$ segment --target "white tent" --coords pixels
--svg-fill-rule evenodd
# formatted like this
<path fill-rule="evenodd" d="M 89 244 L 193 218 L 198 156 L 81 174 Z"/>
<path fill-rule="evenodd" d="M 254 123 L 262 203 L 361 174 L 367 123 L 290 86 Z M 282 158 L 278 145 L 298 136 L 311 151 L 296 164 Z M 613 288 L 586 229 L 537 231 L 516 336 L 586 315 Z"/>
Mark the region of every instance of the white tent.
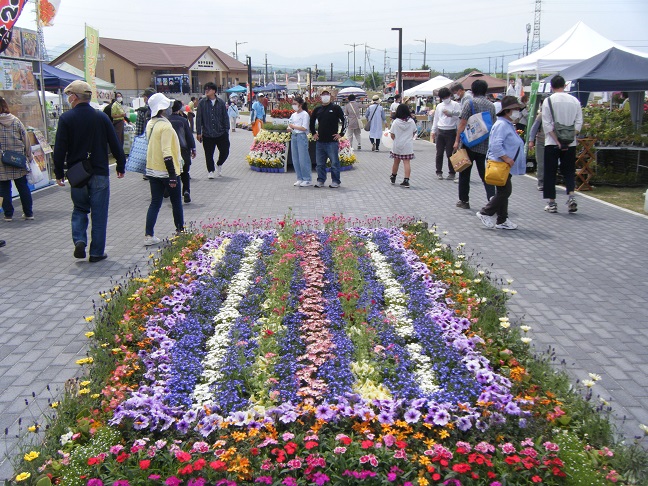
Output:
<path fill-rule="evenodd" d="M 413 87 L 403 92 L 404 96 L 408 97 L 415 96 L 430 96 L 434 95 L 434 91 L 436 91 L 447 84 L 452 82 L 452 80 L 444 76 L 439 75 L 419 85 Z"/>
<path fill-rule="evenodd" d="M 590 58 L 613 47 L 648 58 L 648 53 L 639 52 L 620 45 L 606 38 L 590 28 L 580 21 L 568 31 L 544 47 L 525 57 L 509 63 L 508 68 L 508 73 L 535 73 L 537 77 L 541 74 L 547 74 L 556 73 L 577 63 Z"/>

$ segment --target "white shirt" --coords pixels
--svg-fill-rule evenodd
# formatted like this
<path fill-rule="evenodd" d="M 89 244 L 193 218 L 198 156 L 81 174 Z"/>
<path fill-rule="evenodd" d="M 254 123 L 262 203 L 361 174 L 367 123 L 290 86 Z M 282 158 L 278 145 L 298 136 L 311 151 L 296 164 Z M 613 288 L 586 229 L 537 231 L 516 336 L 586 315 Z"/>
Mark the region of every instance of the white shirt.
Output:
<path fill-rule="evenodd" d="M 582 109 L 580 103 L 577 98 L 569 94 L 562 92 L 552 93 L 550 98 L 545 99 L 542 106 L 542 119 L 543 129 L 545 133 L 545 145 L 558 145 L 557 140 L 548 133 L 554 131 L 554 120 L 547 100 L 551 99 L 553 112 L 557 121 L 564 125 L 574 125 L 576 133 L 580 132 L 583 122 Z M 576 146 L 578 141 L 574 140 L 569 146 Z"/>
<path fill-rule="evenodd" d="M 389 131 L 395 135 L 391 152 L 396 155 L 409 155 L 414 153 L 413 148 L 413 137 L 417 130 L 415 122 L 410 117 L 406 121 L 399 119 L 395 119 Z"/>
<path fill-rule="evenodd" d="M 461 111 L 461 106 L 459 102 L 453 101 L 452 100 L 448 103 L 439 103 L 435 110 L 432 129 L 433 133 L 440 129 L 441 130 L 452 130 L 457 128 Z M 443 111 L 447 111 L 451 113 L 448 117 Z"/>
<path fill-rule="evenodd" d="M 400 103 L 395 101 L 390 105 L 390 111 L 391 113 L 395 113 Z"/>
<path fill-rule="evenodd" d="M 294 112 L 289 119 L 289 125 L 291 124 L 306 128 L 306 131 L 298 130 L 293 130 L 294 134 L 304 133 L 304 134 L 308 133 L 310 117 L 307 111 L 302 110 L 300 113 Z"/>

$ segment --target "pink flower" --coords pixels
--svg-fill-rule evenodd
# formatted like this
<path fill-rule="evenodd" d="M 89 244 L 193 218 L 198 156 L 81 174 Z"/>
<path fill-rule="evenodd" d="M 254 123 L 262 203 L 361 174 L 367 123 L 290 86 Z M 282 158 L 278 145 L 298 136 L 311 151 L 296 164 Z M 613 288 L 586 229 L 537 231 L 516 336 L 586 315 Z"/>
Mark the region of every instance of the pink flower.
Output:
<path fill-rule="evenodd" d="M 180 479 L 174 476 L 170 476 L 165 482 L 166 486 L 179 486 L 182 482 Z"/>
<path fill-rule="evenodd" d="M 510 454 L 516 452 L 516 450 L 514 446 L 510 443 L 506 443 L 502 445 L 499 446 L 504 454 Z"/>
<path fill-rule="evenodd" d="M 294 438 L 295 436 L 294 434 L 287 432 L 282 435 L 282 439 L 285 441 L 288 441 Z"/>
<path fill-rule="evenodd" d="M 559 451 L 560 447 L 556 444 L 548 441 L 544 443 L 543 444 L 543 445 L 547 451 L 552 451 L 556 452 Z"/>
<path fill-rule="evenodd" d="M 345 447 L 337 447 L 334 449 L 334 453 L 337 454 L 344 454 L 346 452 L 347 448 Z"/>
<path fill-rule="evenodd" d="M 313 476 L 312 481 L 316 483 L 319 486 L 320 486 L 330 481 L 329 477 L 325 474 L 321 472 L 317 471 Z"/>
<path fill-rule="evenodd" d="M 297 481 L 293 478 L 291 477 L 287 477 L 283 479 L 282 483 L 286 486 L 297 486 Z"/>
<path fill-rule="evenodd" d="M 88 480 L 87 486 L 103 486 L 103 482 L 101 479 L 97 479 L 93 478 Z"/>
<path fill-rule="evenodd" d="M 395 452 L 393 457 L 397 459 L 406 459 L 407 457 L 407 455 L 404 449 L 400 449 L 396 451 Z"/>
<path fill-rule="evenodd" d="M 394 436 L 390 434 L 389 434 L 385 436 L 384 435 L 383 439 L 385 446 L 389 447 L 393 446 L 396 440 Z"/>
<path fill-rule="evenodd" d="M 116 455 L 117 455 L 122 451 L 124 447 L 122 445 L 118 444 L 119 445 L 112 446 L 110 449 L 110 453 Z"/>

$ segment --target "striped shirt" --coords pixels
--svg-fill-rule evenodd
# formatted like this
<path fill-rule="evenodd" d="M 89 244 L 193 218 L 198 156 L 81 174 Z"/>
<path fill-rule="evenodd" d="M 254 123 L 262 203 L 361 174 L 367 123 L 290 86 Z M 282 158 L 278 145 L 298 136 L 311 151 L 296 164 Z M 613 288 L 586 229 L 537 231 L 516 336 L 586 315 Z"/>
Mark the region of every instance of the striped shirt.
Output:
<path fill-rule="evenodd" d="M 493 124 L 496 120 L 496 112 L 493 104 L 483 96 L 475 96 L 472 100 L 474 108 L 474 114 L 484 112 L 490 112 Z M 481 154 L 486 154 L 488 150 L 488 144 L 489 140 L 487 137 L 485 140 L 474 146 L 468 149 L 472 151 Z M 471 104 L 468 102 L 463 105 L 460 120 L 468 120 L 473 114 L 471 108 Z"/>

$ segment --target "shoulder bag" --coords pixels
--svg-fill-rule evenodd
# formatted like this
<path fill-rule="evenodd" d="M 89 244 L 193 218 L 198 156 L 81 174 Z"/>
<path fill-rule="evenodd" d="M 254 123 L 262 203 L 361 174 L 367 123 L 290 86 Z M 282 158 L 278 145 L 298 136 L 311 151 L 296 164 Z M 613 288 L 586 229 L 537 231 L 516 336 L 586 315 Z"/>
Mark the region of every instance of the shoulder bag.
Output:
<path fill-rule="evenodd" d="M 66 173 L 66 177 L 72 188 L 81 188 L 86 186 L 93 174 L 92 165 L 92 150 L 94 146 L 94 140 L 97 128 L 96 113 L 95 118 L 94 127 L 90 141 L 89 150 L 86 151 L 86 157 L 71 164 L 68 163 L 68 169 Z"/>
<path fill-rule="evenodd" d="M 468 118 L 465 130 L 461 133 L 460 137 L 463 144 L 469 148 L 475 146 L 488 138 L 493 122 L 491 115 L 489 111 L 475 113 L 473 100 L 471 98 L 469 101 L 471 108 L 472 116 Z"/>
<path fill-rule="evenodd" d="M 371 127 L 371 122 L 376 113 L 378 109 L 378 105 L 376 103 L 374 111 L 371 115 L 371 116 L 368 120 L 367 124 L 364 126 L 364 130 L 368 132 L 370 131 Z"/>
<path fill-rule="evenodd" d="M 23 153 L 15 151 L 7 150 L 2 150 L 0 146 L 0 149 L 2 152 L 0 159 L 2 164 L 24 170 L 29 170 L 28 164 L 29 162 L 27 158 Z"/>
<path fill-rule="evenodd" d="M 505 162 L 493 160 L 488 160 L 487 162 L 484 180 L 487 184 L 498 186 L 505 186 L 510 174 L 511 166 Z M 519 154 L 519 147 L 513 160 L 516 160 Z"/>
<path fill-rule="evenodd" d="M 362 120 L 358 116 L 356 111 L 352 103 L 350 101 L 349 105 L 353 111 L 356 118 L 360 129 L 364 128 L 364 124 Z"/>
<path fill-rule="evenodd" d="M 552 119 L 554 123 L 554 133 L 555 133 L 559 143 L 569 145 L 575 141 L 575 125 L 565 125 L 558 122 L 556 120 L 552 106 L 551 97 L 548 98 L 548 103 L 551 114 Z"/>
<path fill-rule="evenodd" d="M 148 139 L 146 136 L 146 130 L 141 135 L 134 137 L 130 152 L 125 165 L 125 170 L 129 172 L 138 172 L 136 173 L 146 174 Z M 157 122 L 154 122 L 151 132 L 152 134 L 154 127 Z"/>

